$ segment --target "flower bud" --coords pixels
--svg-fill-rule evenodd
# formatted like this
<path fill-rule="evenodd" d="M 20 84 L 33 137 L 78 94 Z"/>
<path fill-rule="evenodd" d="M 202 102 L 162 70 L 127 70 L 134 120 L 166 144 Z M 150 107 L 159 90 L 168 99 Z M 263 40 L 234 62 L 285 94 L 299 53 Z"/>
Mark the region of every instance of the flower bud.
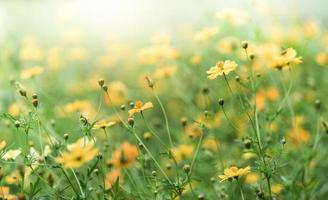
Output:
<path fill-rule="evenodd" d="M 220 98 L 219 101 L 218 101 L 220 106 L 223 106 L 224 105 L 224 101 L 223 98 Z"/>
<path fill-rule="evenodd" d="M 248 47 L 248 42 L 246 41 L 242 41 L 241 46 L 243 49 L 247 49 Z"/>
<path fill-rule="evenodd" d="M 186 164 L 183 166 L 183 170 L 187 175 L 189 173 L 191 169 L 190 165 Z"/>
<path fill-rule="evenodd" d="M 126 106 L 125 105 L 121 105 L 120 108 L 123 112 L 126 108 Z"/>
<path fill-rule="evenodd" d="M 67 133 L 66 132 L 63 136 L 65 140 L 68 140 L 69 138 L 69 134 Z"/>
<path fill-rule="evenodd" d="M 108 86 L 107 85 L 103 85 L 102 87 L 103 91 L 107 92 L 108 90 Z"/>
<path fill-rule="evenodd" d="M 25 90 L 21 88 L 20 90 L 19 88 L 19 92 L 21 96 L 26 97 L 27 97 L 27 93 L 26 90 Z"/>
<path fill-rule="evenodd" d="M 32 96 L 32 99 L 38 99 L 38 96 L 35 92 Z"/>
<path fill-rule="evenodd" d="M 133 127 L 134 125 L 134 119 L 132 118 L 128 118 L 128 124 Z"/>
<path fill-rule="evenodd" d="M 105 83 L 104 79 L 99 79 L 98 82 L 99 86 L 102 87 L 103 87 L 104 83 Z"/>
<path fill-rule="evenodd" d="M 38 99 L 32 99 L 32 103 L 35 108 L 37 108 L 39 103 Z"/>
<path fill-rule="evenodd" d="M 18 128 L 20 127 L 20 121 L 16 120 L 15 123 L 15 127 Z"/>
<path fill-rule="evenodd" d="M 149 87 L 152 88 L 154 87 L 154 83 L 152 79 L 148 76 L 145 77 L 145 78 L 147 81 Z"/>
<path fill-rule="evenodd" d="M 157 176 L 157 172 L 156 171 L 152 171 L 152 176 L 156 177 Z"/>

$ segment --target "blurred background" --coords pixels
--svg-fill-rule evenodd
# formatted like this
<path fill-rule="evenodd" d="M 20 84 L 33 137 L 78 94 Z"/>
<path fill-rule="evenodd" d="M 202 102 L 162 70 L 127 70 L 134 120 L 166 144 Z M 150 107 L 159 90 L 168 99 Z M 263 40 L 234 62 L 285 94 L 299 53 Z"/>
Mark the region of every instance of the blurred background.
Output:
<path fill-rule="evenodd" d="M 13 0 L 2 0 L 0 3 L 0 30 L 1 38 L 4 39 L 4 34 L 23 35 L 35 35 L 40 38 L 55 39 L 66 34 L 79 30 L 89 37 L 97 38 L 112 37 L 127 40 L 134 38 L 144 39 L 157 32 L 177 32 L 176 29 L 182 31 L 213 18 L 213 13 L 223 8 L 234 7 L 239 7 L 253 14 L 256 10 L 269 14 L 279 12 L 282 21 L 284 17 L 284 13 L 305 17 L 310 19 L 319 18 L 327 22 L 327 13 L 328 1 L 324 0 L 315 0 L 311 1 L 305 0 L 266 0 L 231 0 L 227 1 L 217 0 L 121 0 L 58 0 L 54 1 L 46 0 L 31 0 L 27 1 Z M 252 16 L 252 20 L 259 20 L 256 16 Z"/>

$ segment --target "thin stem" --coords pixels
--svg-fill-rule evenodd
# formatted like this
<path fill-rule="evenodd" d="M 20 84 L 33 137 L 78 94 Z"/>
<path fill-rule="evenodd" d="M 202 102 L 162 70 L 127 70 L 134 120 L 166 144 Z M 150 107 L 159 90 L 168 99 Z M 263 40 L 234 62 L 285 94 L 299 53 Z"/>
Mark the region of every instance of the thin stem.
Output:
<path fill-rule="evenodd" d="M 154 94 L 160 106 L 165 119 L 166 127 L 169 140 L 171 147 L 173 147 L 173 142 L 171 136 L 169 125 L 167 115 L 163 105 L 160 99 L 156 93 L 154 91 Z"/>
<path fill-rule="evenodd" d="M 238 179 L 237 180 L 238 186 L 240 191 L 241 197 L 242 200 L 245 200 L 243 192 L 242 187 Z"/>

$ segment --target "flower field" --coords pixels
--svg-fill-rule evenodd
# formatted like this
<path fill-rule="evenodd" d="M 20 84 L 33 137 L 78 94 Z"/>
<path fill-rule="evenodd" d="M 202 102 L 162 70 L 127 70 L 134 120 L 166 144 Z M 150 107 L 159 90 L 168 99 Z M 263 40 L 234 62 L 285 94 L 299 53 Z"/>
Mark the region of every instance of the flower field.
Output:
<path fill-rule="evenodd" d="M 200 200 L 204 199 L 279 200 L 326 200 L 328 195 L 328 115 L 327 111 L 328 93 L 328 42 L 327 17 L 310 17 L 300 12 L 284 12 L 260 1 L 253 1 L 251 8 L 222 8 L 215 12 L 206 13 L 197 21 L 189 21 L 191 25 L 174 27 L 167 31 L 152 29 L 152 33 L 145 37 L 119 38 L 104 34 L 93 39 L 88 30 L 70 26 L 51 36 L 47 35 L 29 34 L 14 28 L 1 29 L 0 39 L 0 199 L 16 199 L 20 200 L 67 199 L 83 200 L 92 199 L 119 200 Z M 140 27 L 136 32 L 143 35 Z"/>

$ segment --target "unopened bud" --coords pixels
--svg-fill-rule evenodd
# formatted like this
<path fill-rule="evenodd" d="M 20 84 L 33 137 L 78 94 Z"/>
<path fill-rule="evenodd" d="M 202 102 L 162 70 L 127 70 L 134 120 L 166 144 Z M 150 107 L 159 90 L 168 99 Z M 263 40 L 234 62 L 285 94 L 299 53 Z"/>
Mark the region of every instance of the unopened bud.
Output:
<path fill-rule="evenodd" d="M 99 86 L 102 87 L 103 87 L 104 83 L 105 83 L 104 79 L 99 79 L 98 82 Z"/>
<path fill-rule="evenodd" d="M 154 87 L 154 83 L 152 79 L 149 77 L 147 76 L 145 77 L 147 81 L 149 87 L 152 88 Z"/>
<path fill-rule="evenodd" d="M 218 101 L 220 106 L 223 106 L 224 105 L 224 101 L 223 98 L 220 98 L 219 101 Z"/>
<path fill-rule="evenodd" d="M 243 49 L 247 49 L 248 47 L 248 42 L 246 41 L 242 41 L 241 46 Z"/>
<path fill-rule="evenodd" d="M 128 118 L 128 124 L 133 127 L 134 125 L 134 119 L 132 118 Z"/>

